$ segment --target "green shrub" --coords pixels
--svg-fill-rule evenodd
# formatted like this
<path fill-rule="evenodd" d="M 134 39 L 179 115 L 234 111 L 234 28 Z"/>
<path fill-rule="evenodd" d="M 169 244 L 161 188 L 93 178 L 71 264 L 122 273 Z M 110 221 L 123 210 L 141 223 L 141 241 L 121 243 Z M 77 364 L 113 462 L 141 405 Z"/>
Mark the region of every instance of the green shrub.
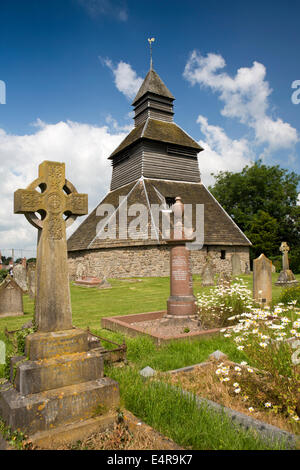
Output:
<path fill-rule="evenodd" d="M 295 274 L 299 274 L 300 272 L 300 247 L 293 247 L 289 255 L 289 260 L 290 268 L 293 272 Z"/>
<path fill-rule="evenodd" d="M 8 271 L 4 269 L 0 271 L 0 283 L 5 279 L 8 274 Z"/>
<path fill-rule="evenodd" d="M 242 278 L 237 278 L 231 285 L 225 284 L 221 284 L 212 288 L 208 293 L 201 293 L 197 294 L 197 303 L 198 313 L 202 328 L 208 328 L 230 326 L 232 317 L 251 310 L 256 305 L 252 297 L 252 292 L 248 289 L 246 284 Z"/>
<path fill-rule="evenodd" d="M 300 285 L 296 286 L 295 286 L 287 288 L 284 290 L 279 299 L 279 302 L 281 302 L 285 304 L 289 304 L 288 303 L 296 300 L 297 301 L 296 306 L 299 307 L 300 307 Z"/>

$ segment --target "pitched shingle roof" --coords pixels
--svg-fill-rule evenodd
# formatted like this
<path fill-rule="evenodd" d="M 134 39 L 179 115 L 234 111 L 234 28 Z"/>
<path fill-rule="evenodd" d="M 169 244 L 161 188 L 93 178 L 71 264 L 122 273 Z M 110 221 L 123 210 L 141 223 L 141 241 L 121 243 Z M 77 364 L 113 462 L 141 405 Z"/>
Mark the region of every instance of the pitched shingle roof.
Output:
<path fill-rule="evenodd" d="M 199 151 L 203 150 L 201 146 L 178 126 L 174 123 L 151 119 L 149 118 L 143 123 L 133 129 L 110 156 L 109 159 L 111 159 L 126 148 L 143 139 L 146 139 L 178 145 L 185 147 L 197 149 Z"/>
<path fill-rule="evenodd" d="M 117 216 L 120 196 L 127 196 L 127 206 L 137 203 L 141 203 L 148 207 L 152 204 L 161 204 L 161 200 L 160 195 L 164 197 L 172 197 L 181 196 L 183 204 L 204 204 L 204 245 L 224 245 L 249 246 L 251 243 L 202 183 L 189 183 L 163 180 L 141 179 L 109 193 L 107 195 L 99 205 L 104 204 L 112 204 L 116 209 Z M 103 217 L 96 215 L 97 207 L 85 220 L 71 236 L 68 241 L 68 251 L 72 251 L 118 247 L 133 246 L 142 246 L 162 244 L 167 243 L 162 239 L 161 220 L 155 230 L 157 235 L 157 239 L 133 240 L 129 238 L 112 240 L 108 239 L 102 239 L 97 237 L 97 226 Z M 149 234 L 150 233 L 151 217 L 148 217 Z M 128 225 L 136 216 L 132 217 L 128 216 Z M 119 234 L 118 217 L 117 218 L 117 235 Z M 193 226 L 195 226 L 195 220 L 193 220 Z"/>
<path fill-rule="evenodd" d="M 174 100 L 175 99 L 171 92 L 170 92 L 157 73 L 152 69 L 150 69 L 141 86 L 137 94 L 132 103 L 134 105 L 147 93 L 151 93 Z"/>

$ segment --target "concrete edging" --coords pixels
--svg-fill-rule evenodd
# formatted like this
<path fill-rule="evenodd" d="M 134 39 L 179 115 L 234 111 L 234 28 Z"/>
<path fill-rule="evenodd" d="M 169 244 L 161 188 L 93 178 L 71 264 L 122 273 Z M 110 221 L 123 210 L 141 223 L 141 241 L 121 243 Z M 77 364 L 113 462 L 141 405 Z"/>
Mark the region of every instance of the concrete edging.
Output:
<path fill-rule="evenodd" d="M 265 439 L 273 441 L 283 441 L 290 448 L 295 448 L 299 440 L 298 436 L 283 430 L 277 427 L 251 417 L 245 414 L 219 404 L 206 398 L 200 397 L 193 393 L 182 389 L 180 387 L 169 385 L 172 388 L 177 391 L 181 391 L 183 395 L 189 398 L 195 399 L 198 408 L 201 408 L 203 405 L 223 415 L 223 413 L 235 423 L 247 430 L 255 430 Z M 204 362 L 173 370 L 167 371 L 165 373 L 173 374 L 175 373 L 192 371 L 196 367 L 202 367 L 208 365 L 210 362 Z M 167 384 L 158 380 L 158 382 L 167 386 Z"/>

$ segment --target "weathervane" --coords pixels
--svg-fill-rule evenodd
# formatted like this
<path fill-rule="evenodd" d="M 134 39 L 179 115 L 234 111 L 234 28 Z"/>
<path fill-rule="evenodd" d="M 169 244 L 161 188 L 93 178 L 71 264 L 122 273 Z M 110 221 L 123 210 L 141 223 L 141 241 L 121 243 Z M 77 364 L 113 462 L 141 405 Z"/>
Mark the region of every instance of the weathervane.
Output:
<path fill-rule="evenodd" d="M 152 44 L 155 40 L 155 38 L 148 38 L 148 40 L 150 47 L 150 69 L 152 69 Z"/>

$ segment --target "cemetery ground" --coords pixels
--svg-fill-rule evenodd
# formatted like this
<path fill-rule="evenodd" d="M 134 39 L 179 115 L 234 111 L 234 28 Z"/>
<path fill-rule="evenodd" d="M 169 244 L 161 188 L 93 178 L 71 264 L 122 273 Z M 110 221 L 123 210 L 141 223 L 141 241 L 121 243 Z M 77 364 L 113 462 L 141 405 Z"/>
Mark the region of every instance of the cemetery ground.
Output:
<path fill-rule="evenodd" d="M 217 389 L 220 393 L 218 402 L 261 420 L 265 417 L 261 412 L 250 413 L 239 398 L 235 399 L 226 393 L 225 383 L 210 387 L 213 373 L 213 363 L 208 369 L 170 378 L 165 372 L 206 361 L 211 353 L 219 349 L 227 355 L 229 360 L 238 363 L 246 359 L 243 352 L 237 350 L 234 342 L 220 334 L 203 340 L 173 342 L 157 348 L 151 340 L 145 337 L 125 338 L 127 346 L 127 364 L 122 363 L 107 367 L 106 374 L 120 383 L 121 410 L 128 410 L 141 420 L 186 449 L 209 450 L 231 449 L 235 450 L 286 449 L 285 443 L 266 440 L 251 431 L 247 431 L 233 424 L 232 420 L 226 416 L 212 411 L 204 406 L 199 409 L 194 399 L 187 395 L 183 395 L 180 388 L 174 388 L 174 384 L 192 392 L 198 386 L 198 393 L 217 402 Z M 123 341 L 124 335 L 99 328 L 101 317 L 164 310 L 169 293 L 169 277 L 164 278 L 120 279 L 109 279 L 113 289 L 91 289 L 75 286 L 71 283 L 71 294 L 74 326 L 84 329 L 88 327 L 93 333 L 119 343 Z M 95 435 L 86 441 L 77 443 L 76 448 L 114 448 L 151 448 L 151 444 L 141 427 L 140 439 L 128 432 L 123 420 L 107 438 L 104 443 L 103 437 Z M 33 301 L 25 294 L 24 299 L 24 317 L 0 318 L 0 339 L 6 342 L 8 355 L 12 350 L 12 345 L 8 342 L 4 332 L 5 326 L 9 331 L 19 329 L 25 323 L 32 319 L 34 306 Z M 297 426 L 288 425 L 267 410 L 265 421 L 288 431 L 296 433 Z M 151 379 L 143 379 L 138 372 L 147 365 L 158 371 L 158 375 Z M 209 292 L 210 287 L 201 287 L 200 276 L 194 276 L 194 293 Z M 280 296 L 282 288 L 274 285 L 279 273 L 274 273 L 272 289 L 274 303 Z M 248 286 L 252 290 L 252 275 L 241 275 Z M 5 366 L 0 366 L 0 377 L 4 376 Z M 300 281 L 300 275 L 296 275 L 296 279 Z M 111 347 L 107 342 L 106 347 Z"/>

